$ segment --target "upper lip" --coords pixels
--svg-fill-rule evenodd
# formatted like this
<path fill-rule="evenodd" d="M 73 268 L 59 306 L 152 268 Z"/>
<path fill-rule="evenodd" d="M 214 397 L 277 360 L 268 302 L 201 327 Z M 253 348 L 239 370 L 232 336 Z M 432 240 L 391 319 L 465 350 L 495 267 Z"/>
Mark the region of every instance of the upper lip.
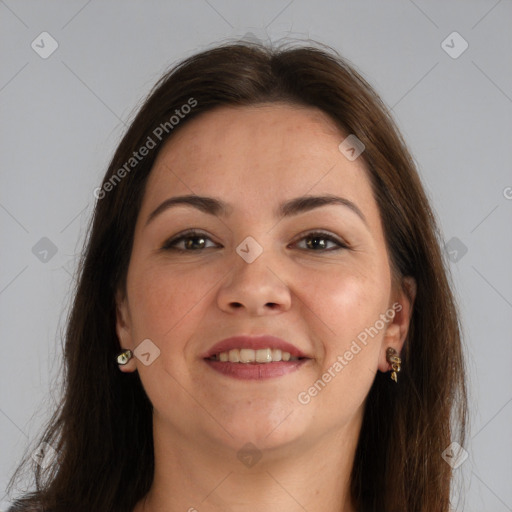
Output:
<path fill-rule="evenodd" d="M 310 358 L 296 347 L 290 343 L 280 338 L 270 335 L 253 336 L 243 335 L 238 335 L 221 340 L 212 346 L 207 352 L 202 355 L 203 358 L 209 358 L 217 354 L 228 351 L 232 349 L 239 349 L 244 348 L 256 350 L 268 348 L 279 349 L 286 352 L 289 352 L 292 357 Z"/>

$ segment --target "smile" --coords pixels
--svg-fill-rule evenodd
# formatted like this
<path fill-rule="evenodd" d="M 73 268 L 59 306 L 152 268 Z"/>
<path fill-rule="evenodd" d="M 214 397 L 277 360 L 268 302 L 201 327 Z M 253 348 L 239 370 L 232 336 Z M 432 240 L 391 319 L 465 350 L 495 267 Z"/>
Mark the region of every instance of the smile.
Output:
<path fill-rule="evenodd" d="M 243 380 L 260 380 L 278 377 L 294 372 L 300 368 L 311 359 L 304 357 L 291 356 L 289 352 L 284 352 L 279 349 L 274 349 L 268 348 L 255 350 L 251 349 L 232 349 L 227 352 L 222 352 L 205 359 L 204 360 L 211 369 L 228 377 Z"/>
<path fill-rule="evenodd" d="M 293 356 L 288 352 L 275 348 L 254 349 L 242 348 L 241 349 L 236 348 L 213 355 L 209 360 L 233 363 L 260 363 L 262 364 L 282 361 L 286 362 L 291 361 L 296 361 L 300 359 L 299 357 Z"/>

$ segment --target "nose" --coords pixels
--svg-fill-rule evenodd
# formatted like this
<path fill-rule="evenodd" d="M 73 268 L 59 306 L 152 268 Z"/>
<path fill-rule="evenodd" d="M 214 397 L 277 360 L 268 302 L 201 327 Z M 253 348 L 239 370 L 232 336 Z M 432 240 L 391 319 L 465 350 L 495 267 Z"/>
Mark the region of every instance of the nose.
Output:
<path fill-rule="evenodd" d="M 231 314 L 244 314 L 252 316 L 261 316 L 271 314 L 276 314 L 289 310 L 291 303 L 291 292 L 286 284 L 283 276 L 279 275 L 279 271 L 271 265 L 264 251 L 253 263 L 248 263 L 241 258 L 235 262 L 232 270 L 228 275 L 219 290 L 217 298 L 219 309 Z"/>

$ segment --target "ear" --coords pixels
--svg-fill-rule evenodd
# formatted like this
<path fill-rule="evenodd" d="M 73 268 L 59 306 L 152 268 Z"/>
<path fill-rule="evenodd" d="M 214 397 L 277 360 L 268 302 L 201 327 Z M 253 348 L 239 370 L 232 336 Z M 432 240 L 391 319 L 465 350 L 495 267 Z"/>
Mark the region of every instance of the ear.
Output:
<path fill-rule="evenodd" d="M 127 296 L 118 290 L 115 297 L 116 305 L 116 331 L 120 344 L 121 350 L 129 349 L 133 352 L 135 347 L 134 347 L 131 329 L 131 318 Z M 137 369 L 135 357 L 131 358 L 126 365 L 119 365 L 119 369 L 124 372 L 132 372 Z"/>
<path fill-rule="evenodd" d="M 402 281 L 402 285 L 397 293 L 394 294 L 394 299 L 389 309 L 395 312 L 393 317 L 388 324 L 382 341 L 378 369 L 383 372 L 388 372 L 391 368 L 386 358 L 386 349 L 392 346 L 400 355 L 408 332 L 417 290 L 416 280 L 410 276 L 405 276 Z"/>

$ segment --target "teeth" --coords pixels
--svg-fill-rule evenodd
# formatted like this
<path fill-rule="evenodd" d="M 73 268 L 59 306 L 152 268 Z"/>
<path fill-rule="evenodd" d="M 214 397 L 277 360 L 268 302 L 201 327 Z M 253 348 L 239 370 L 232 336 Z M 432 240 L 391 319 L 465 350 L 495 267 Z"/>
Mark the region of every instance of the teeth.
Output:
<path fill-rule="evenodd" d="M 298 360 L 298 357 L 292 357 L 289 352 L 282 351 L 279 349 L 268 348 L 255 350 L 243 348 L 244 349 L 234 349 L 214 355 L 211 359 L 223 362 L 240 363 L 267 363 L 283 361 L 291 361 Z"/>
<path fill-rule="evenodd" d="M 261 363 L 273 362 L 272 361 L 272 352 L 270 348 L 266 348 L 268 349 L 260 349 L 256 350 L 256 362 Z"/>
<path fill-rule="evenodd" d="M 228 358 L 229 362 L 236 363 L 240 362 L 240 354 L 238 349 L 233 349 L 229 351 Z"/>

